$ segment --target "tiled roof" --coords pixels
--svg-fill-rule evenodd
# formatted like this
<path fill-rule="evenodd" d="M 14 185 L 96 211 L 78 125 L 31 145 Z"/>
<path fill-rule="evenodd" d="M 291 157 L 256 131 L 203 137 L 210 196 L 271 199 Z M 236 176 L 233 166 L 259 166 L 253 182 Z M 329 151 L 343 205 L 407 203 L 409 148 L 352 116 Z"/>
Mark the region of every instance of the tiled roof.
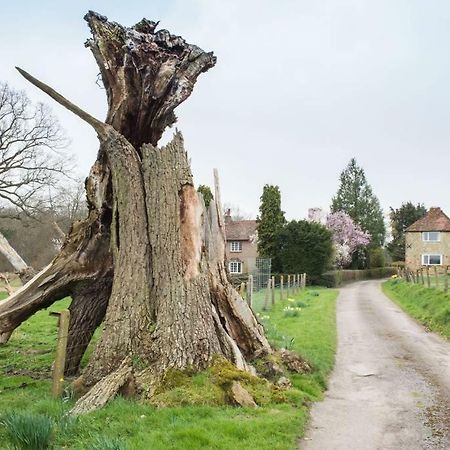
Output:
<path fill-rule="evenodd" d="M 405 230 L 408 232 L 416 232 L 435 231 L 439 231 L 450 232 L 450 220 L 448 216 L 438 207 L 432 207 L 425 216 L 417 221 L 411 225 Z"/>
<path fill-rule="evenodd" d="M 256 237 L 257 224 L 257 220 L 242 220 L 240 221 L 228 221 L 225 225 L 225 232 L 227 240 L 252 240 Z"/>

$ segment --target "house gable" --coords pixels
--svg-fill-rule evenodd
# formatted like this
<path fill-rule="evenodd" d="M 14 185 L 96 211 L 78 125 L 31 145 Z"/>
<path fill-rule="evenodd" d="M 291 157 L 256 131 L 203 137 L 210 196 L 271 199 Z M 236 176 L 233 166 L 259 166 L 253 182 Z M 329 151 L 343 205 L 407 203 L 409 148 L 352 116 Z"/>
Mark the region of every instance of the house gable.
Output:
<path fill-rule="evenodd" d="M 431 208 L 427 214 L 407 228 L 405 235 L 405 263 L 407 267 L 414 270 L 424 266 L 446 266 L 450 264 L 450 218 L 439 208 Z"/>
<path fill-rule="evenodd" d="M 422 232 L 433 231 L 450 232 L 450 218 L 438 207 L 432 207 L 426 215 L 411 225 L 406 229 L 406 232 Z"/>

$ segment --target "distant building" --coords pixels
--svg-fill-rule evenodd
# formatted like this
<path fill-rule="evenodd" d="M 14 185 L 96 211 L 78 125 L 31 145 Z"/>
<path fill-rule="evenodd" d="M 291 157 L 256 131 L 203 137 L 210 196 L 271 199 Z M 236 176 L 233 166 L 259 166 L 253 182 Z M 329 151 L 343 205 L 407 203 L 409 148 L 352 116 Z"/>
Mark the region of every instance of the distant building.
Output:
<path fill-rule="evenodd" d="M 414 223 L 406 229 L 405 236 L 405 266 L 411 269 L 416 269 L 422 266 L 445 266 L 450 265 L 450 219 L 439 207 L 432 207 L 425 216 Z"/>
<path fill-rule="evenodd" d="M 308 221 L 312 222 L 316 222 L 321 224 L 325 224 L 326 222 L 326 214 L 324 210 L 322 208 L 318 207 L 313 207 L 315 208 L 309 208 L 308 211 Z"/>
<path fill-rule="evenodd" d="M 256 267 L 256 258 L 258 257 L 257 246 L 257 220 L 232 220 L 229 209 L 225 215 L 226 253 L 226 258 L 229 271 L 231 275 L 253 273 Z"/>

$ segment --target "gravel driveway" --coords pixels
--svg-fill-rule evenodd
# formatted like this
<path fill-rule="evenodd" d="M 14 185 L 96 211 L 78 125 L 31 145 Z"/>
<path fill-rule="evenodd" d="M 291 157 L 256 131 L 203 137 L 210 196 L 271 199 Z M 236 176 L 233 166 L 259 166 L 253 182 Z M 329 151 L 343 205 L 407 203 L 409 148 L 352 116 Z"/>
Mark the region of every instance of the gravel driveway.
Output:
<path fill-rule="evenodd" d="M 300 449 L 311 450 L 330 450 L 334 449 L 351 450 L 380 449 L 450 449 L 450 343 L 437 335 L 427 331 L 408 316 L 382 293 L 380 281 L 366 281 L 352 284 L 340 290 L 337 307 L 338 345 L 336 365 L 331 377 L 325 400 L 314 405 L 309 429 L 300 443 Z"/>

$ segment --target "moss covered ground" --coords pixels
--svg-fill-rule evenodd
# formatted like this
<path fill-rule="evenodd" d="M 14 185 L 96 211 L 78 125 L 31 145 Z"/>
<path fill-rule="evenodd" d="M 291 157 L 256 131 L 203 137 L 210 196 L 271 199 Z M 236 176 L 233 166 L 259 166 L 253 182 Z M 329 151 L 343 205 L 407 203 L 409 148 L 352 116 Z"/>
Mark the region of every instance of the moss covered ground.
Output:
<path fill-rule="evenodd" d="M 310 374 L 289 374 L 293 388 L 286 390 L 277 389 L 250 376 L 234 371 L 220 360 L 207 371 L 196 375 L 177 373 L 167 378 L 167 383 L 151 403 L 117 398 L 100 411 L 72 420 L 65 419 L 64 414 L 73 404 L 69 388 L 62 400 L 52 400 L 50 396 L 50 376 L 56 340 L 56 318 L 49 315 L 49 311 L 66 309 L 70 300 L 60 301 L 47 310 L 39 312 L 17 329 L 6 346 L 0 347 L 0 415 L 5 417 L 12 411 L 47 417 L 53 422 L 53 448 L 64 449 L 249 449 L 294 449 L 304 430 L 311 401 L 320 400 L 326 385 L 326 379 L 333 366 L 336 346 L 335 307 L 336 291 L 323 289 L 305 291 L 289 300 L 279 301 L 267 311 L 262 311 L 263 294 L 256 295 L 254 308 L 265 327 L 270 341 L 276 347 L 290 349 L 302 355 L 314 369 Z M 241 408 L 224 405 L 226 390 L 220 386 L 234 380 L 241 382 L 255 398 L 259 408 Z M 5 426 L 0 425 L 0 448 L 13 448 Z"/>

